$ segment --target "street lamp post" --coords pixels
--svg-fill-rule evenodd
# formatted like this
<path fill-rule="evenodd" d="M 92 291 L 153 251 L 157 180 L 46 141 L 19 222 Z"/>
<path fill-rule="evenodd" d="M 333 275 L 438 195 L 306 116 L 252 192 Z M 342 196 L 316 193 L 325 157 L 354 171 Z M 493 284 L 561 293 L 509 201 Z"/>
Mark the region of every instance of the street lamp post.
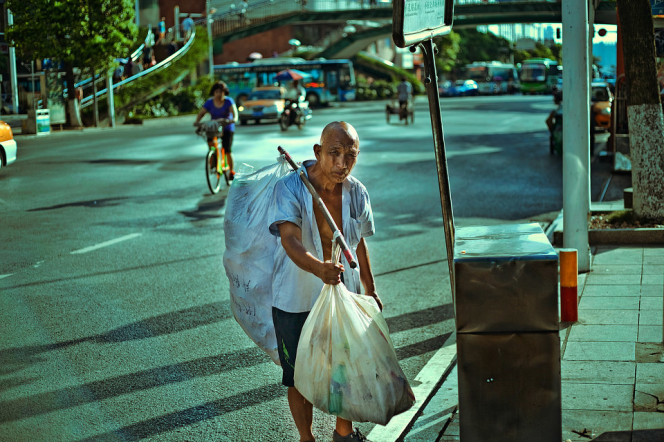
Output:
<path fill-rule="evenodd" d="M 15 49 L 13 45 L 9 47 L 9 61 L 10 81 L 12 100 L 12 111 L 14 114 L 18 114 L 18 107 L 19 103 L 18 96 L 17 73 L 16 66 L 16 58 Z M 8 26 L 13 26 L 13 15 L 10 10 L 7 10 L 7 18 Z"/>
<path fill-rule="evenodd" d="M 211 4 L 211 0 L 206 0 L 206 18 L 208 38 L 209 54 L 208 53 L 209 59 L 209 75 L 212 80 L 214 80 L 214 70 L 213 47 L 212 29 Z"/>

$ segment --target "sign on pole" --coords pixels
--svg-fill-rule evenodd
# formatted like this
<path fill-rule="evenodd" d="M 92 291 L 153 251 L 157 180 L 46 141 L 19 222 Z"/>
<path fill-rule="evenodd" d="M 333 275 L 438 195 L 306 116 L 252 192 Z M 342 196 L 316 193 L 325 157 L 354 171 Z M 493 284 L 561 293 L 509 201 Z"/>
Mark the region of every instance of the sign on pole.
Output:
<path fill-rule="evenodd" d="M 395 0 L 393 5 L 393 39 L 396 45 L 403 48 L 410 46 L 435 37 L 448 34 L 451 30 L 453 19 L 453 12 L 454 0 Z"/>

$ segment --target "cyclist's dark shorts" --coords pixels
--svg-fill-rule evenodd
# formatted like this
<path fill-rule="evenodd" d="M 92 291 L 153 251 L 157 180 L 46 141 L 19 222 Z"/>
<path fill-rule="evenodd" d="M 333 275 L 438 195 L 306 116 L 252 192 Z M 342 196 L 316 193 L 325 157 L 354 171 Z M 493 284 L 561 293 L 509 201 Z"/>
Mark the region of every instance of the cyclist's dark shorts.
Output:
<path fill-rule="evenodd" d="M 298 343 L 303 326 L 310 312 L 296 313 L 289 313 L 273 307 L 272 310 L 273 321 L 275 328 L 279 358 L 283 372 L 282 379 L 282 385 L 289 387 L 294 387 L 294 369 Z"/>
<path fill-rule="evenodd" d="M 233 140 L 234 132 L 226 131 L 224 132 L 223 132 L 220 138 L 221 138 L 221 145 L 224 149 L 226 154 L 231 154 Z M 214 138 L 208 138 L 208 143 L 211 147 L 213 142 Z"/>

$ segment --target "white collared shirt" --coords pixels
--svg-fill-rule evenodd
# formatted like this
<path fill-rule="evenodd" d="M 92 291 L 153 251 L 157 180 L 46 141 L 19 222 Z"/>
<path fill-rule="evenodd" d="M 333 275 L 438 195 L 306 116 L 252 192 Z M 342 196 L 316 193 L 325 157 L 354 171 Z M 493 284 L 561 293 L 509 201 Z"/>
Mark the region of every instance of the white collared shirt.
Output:
<path fill-rule="evenodd" d="M 268 220 L 270 232 L 279 238 L 278 225 L 284 222 L 292 222 L 302 229 L 302 244 L 312 255 L 323 261 L 323 248 L 313 208 L 313 198 L 297 173 L 290 173 L 276 184 L 274 191 L 274 199 Z M 324 285 L 321 279 L 299 268 L 289 257 L 279 241 L 274 258 L 274 266 L 272 282 L 273 306 L 281 310 L 292 313 L 307 312 L 311 310 Z M 355 257 L 360 240 L 375 234 L 373 216 L 368 193 L 365 187 L 354 177 L 350 176 L 342 183 L 342 230 L 347 243 Z M 350 291 L 360 293 L 359 267 L 352 270 L 342 254 L 341 261 L 345 269 L 343 276 L 345 284 Z M 315 160 L 304 161 L 302 168 L 308 176 L 306 168 L 314 164 Z"/>

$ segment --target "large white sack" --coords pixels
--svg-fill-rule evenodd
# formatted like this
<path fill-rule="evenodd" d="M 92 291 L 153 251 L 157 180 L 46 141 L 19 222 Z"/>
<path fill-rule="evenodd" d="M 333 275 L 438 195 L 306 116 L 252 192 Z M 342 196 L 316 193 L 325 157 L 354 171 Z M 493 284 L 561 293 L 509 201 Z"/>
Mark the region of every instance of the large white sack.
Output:
<path fill-rule="evenodd" d="M 236 320 L 251 339 L 279 365 L 276 339 L 272 317 L 272 290 L 273 258 L 278 239 L 268 232 L 268 211 L 273 198 L 274 187 L 277 181 L 288 173 L 290 169 L 287 163 L 280 158 L 278 162 L 248 175 L 236 175 L 227 197 L 224 225 L 226 248 L 223 257 L 223 262 L 230 284 L 231 308 Z"/>

